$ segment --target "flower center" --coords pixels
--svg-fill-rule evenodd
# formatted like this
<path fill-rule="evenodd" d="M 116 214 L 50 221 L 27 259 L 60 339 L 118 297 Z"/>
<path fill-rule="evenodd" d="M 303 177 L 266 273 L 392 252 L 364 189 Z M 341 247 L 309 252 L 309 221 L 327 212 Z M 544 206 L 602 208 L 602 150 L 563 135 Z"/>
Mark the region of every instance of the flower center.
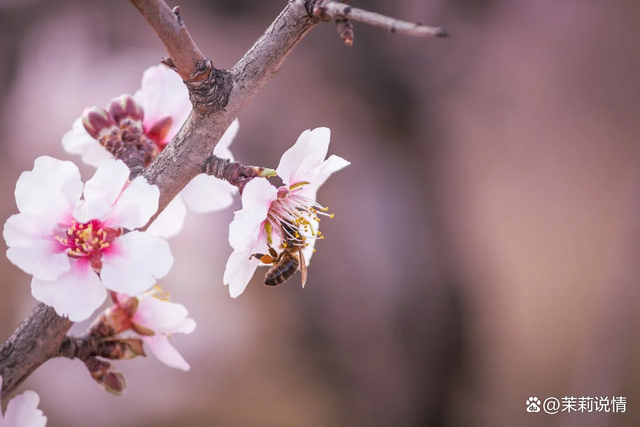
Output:
<path fill-rule="evenodd" d="M 327 213 L 329 208 L 321 205 L 311 198 L 302 195 L 296 190 L 309 183 L 298 183 L 289 187 L 283 186 L 278 189 L 277 199 L 271 203 L 265 226 L 268 244 L 272 244 L 272 235 L 274 231 L 280 235 L 283 248 L 291 246 L 305 247 L 309 245 L 309 239 L 324 239 L 324 235 L 318 230 L 316 225 L 321 221 L 321 216 L 333 218 L 333 214 Z"/>
<path fill-rule="evenodd" d="M 72 224 L 66 231 L 65 236 L 56 236 L 55 239 L 66 248 L 68 256 L 72 258 L 85 258 L 89 260 L 93 269 L 97 272 L 101 271 L 102 264 L 101 260 L 103 251 L 109 247 L 115 238 L 121 235 L 122 230 L 105 227 L 100 220 L 93 220 L 86 223 L 82 223 L 72 220 Z"/>

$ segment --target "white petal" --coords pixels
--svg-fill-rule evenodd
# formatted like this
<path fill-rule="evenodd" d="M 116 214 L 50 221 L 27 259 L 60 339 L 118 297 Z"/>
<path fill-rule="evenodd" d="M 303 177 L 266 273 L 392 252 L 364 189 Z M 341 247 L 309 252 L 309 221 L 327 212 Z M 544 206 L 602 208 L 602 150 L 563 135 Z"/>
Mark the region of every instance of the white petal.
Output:
<path fill-rule="evenodd" d="M 177 326 L 176 331 L 176 333 L 190 334 L 194 331 L 197 325 L 194 319 L 190 318 L 186 318 Z"/>
<path fill-rule="evenodd" d="M 98 200 L 106 202 L 109 206 L 113 205 L 121 194 L 125 185 L 129 180 L 129 176 L 130 172 L 127 166 L 121 160 L 111 159 L 104 162 L 97 170 L 92 178 L 87 181 L 84 187 L 84 200 Z"/>
<path fill-rule="evenodd" d="M 256 258 L 249 259 L 251 253 L 245 252 L 234 251 L 230 256 L 226 265 L 223 280 L 224 284 L 229 286 L 229 290 L 231 297 L 235 298 L 239 296 L 245 289 L 260 263 Z"/>
<path fill-rule="evenodd" d="M 53 233 L 50 227 L 46 227 L 46 219 L 42 215 L 26 214 L 17 214 L 10 217 L 4 225 L 3 235 L 8 246 L 7 257 L 11 262 L 27 273 L 44 280 L 54 280 L 70 269 L 69 259 L 63 248 L 53 237 Z"/>
<path fill-rule="evenodd" d="M 147 131 L 154 123 L 167 117 L 172 117 L 172 124 L 163 142 L 168 142 L 173 138 L 187 118 L 192 108 L 187 88 L 177 73 L 162 64 L 148 68 L 143 75 L 141 89 L 135 93 L 134 98 L 144 109 L 144 126 Z"/>
<path fill-rule="evenodd" d="M 98 167 L 101 163 L 113 157 L 105 148 L 101 146 L 99 142 L 88 134 L 82 123 L 82 118 L 80 117 L 73 122 L 72 129 L 65 134 L 62 139 L 62 144 L 65 151 L 69 153 L 82 155 L 82 161 L 92 166 Z"/>
<path fill-rule="evenodd" d="M 133 321 L 154 331 L 167 334 L 177 333 L 179 328 L 182 324 L 183 320 L 188 316 L 188 311 L 183 305 L 153 297 L 140 298 L 138 308 L 134 316 Z"/>
<path fill-rule="evenodd" d="M 76 206 L 73 213 L 74 218 L 81 223 L 85 223 L 95 219 L 99 219 L 101 220 L 108 216 L 112 209 L 110 205 L 104 200 L 92 198 L 87 200 L 81 200 Z"/>
<path fill-rule="evenodd" d="M 312 180 L 317 172 L 316 169 L 321 165 L 325 158 L 327 153 L 330 139 L 330 131 L 326 126 L 312 130 L 304 131 L 293 146 L 282 155 L 280 162 L 276 170 L 278 175 L 286 185 Z"/>
<path fill-rule="evenodd" d="M 148 184 L 144 177 L 137 177 L 127 186 L 113 206 L 113 208 L 107 219 L 108 223 L 129 229 L 131 230 L 145 225 L 158 209 L 160 191 L 157 186 Z"/>
<path fill-rule="evenodd" d="M 57 218 L 70 215 L 82 192 L 82 183 L 79 171 L 76 165 L 68 161 L 63 161 L 47 156 L 41 156 L 35 160 L 33 170 L 22 173 L 16 184 L 15 194 L 17 206 L 20 212 L 39 213 L 46 213 Z"/>
<path fill-rule="evenodd" d="M 309 185 L 302 186 L 297 190 L 301 194 L 314 200 L 316 200 L 316 195 L 318 190 L 334 172 L 336 172 L 351 164 L 350 162 L 336 155 L 331 155 L 328 159 L 323 162 L 317 169 L 312 181 Z"/>
<path fill-rule="evenodd" d="M 197 213 L 205 213 L 225 209 L 232 205 L 233 201 L 233 195 L 237 193 L 237 189 L 227 182 L 205 174 L 200 174 L 190 181 L 183 189 L 180 194 L 189 209 Z"/>
<path fill-rule="evenodd" d="M 243 206 L 241 210 L 235 212 L 234 218 L 229 227 L 229 244 L 236 250 L 241 250 L 248 251 L 250 246 L 254 246 L 260 235 L 262 224 L 266 219 L 272 201 L 276 200 L 277 196 L 277 189 L 265 179 L 257 178 L 252 180 L 245 186 L 242 197 L 242 202 Z"/>
<path fill-rule="evenodd" d="M 164 277 L 171 268 L 173 261 L 169 245 L 165 240 L 145 232 L 133 231 L 117 238 L 112 245 L 113 251 L 103 254 L 101 276 L 104 285 L 111 290 L 129 295 L 136 296 L 149 289 L 156 283 L 156 279 Z"/>
<path fill-rule="evenodd" d="M 220 158 L 229 159 L 234 162 L 234 158 L 229 148 L 238 132 L 239 128 L 239 122 L 236 118 L 225 132 L 216 146 L 213 151 L 213 154 Z"/>
<path fill-rule="evenodd" d="M 42 411 L 37 408 L 40 400 L 38 394 L 33 391 L 27 391 L 12 399 L 9 403 L 5 414 L 4 427 L 44 427 L 47 422 L 47 417 L 45 417 Z"/>
<path fill-rule="evenodd" d="M 319 171 L 313 184 L 319 187 L 334 173 L 342 169 L 351 164 L 350 162 L 346 160 L 341 157 L 334 155 L 332 155 L 320 165 Z"/>
<path fill-rule="evenodd" d="M 31 285 L 32 295 L 39 301 L 54 308 L 59 316 L 68 316 L 71 321 L 76 322 L 83 321 L 90 317 L 93 313 L 105 300 L 107 293 L 100 279 L 91 267 L 88 261 L 83 259 L 72 261 L 71 270 L 53 281 L 46 281 L 33 277 Z"/>
<path fill-rule="evenodd" d="M 168 238 L 178 234 L 183 227 L 187 211 L 184 203 L 178 194 L 157 217 L 147 230 L 147 232 L 153 235 L 164 238 Z"/>
<path fill-rule="evenodd" d="M 161 334 L 157 334 L 153 336 L 144 336 L 140 338 L 148 345 L 152 352 L 158 360 L 170 367 L 186 371 L 190 371 L 190 366 L 180 354 L 169 342 L 167 337 Z"/>

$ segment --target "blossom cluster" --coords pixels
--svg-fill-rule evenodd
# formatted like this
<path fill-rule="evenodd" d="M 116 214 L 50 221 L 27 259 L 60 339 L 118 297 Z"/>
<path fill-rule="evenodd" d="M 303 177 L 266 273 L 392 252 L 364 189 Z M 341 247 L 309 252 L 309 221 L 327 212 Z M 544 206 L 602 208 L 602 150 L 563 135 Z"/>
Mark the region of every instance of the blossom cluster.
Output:
<path fill-rule="evenodd" d="M 89 330 L 89 336 L 121 341 L 129 351 L 112 357 L 122 359 L 144 353 L 135 343 L 144 343 L 159 360 L 174 368 L 189 370 L 189 365 L 169 342 L 168 337 L 176 333 L 191 333 L 197 325 L 184 306 L 170 302 L 156 283 L 168 274 L 174 259 L 167 239 L 181 231 L 188 209 L 199 214 L 229 208 L 239 190 L 228 182 L 206 174 L 197 175 L 158 215 L 160 190 L 141 176 L 131 179 L 132 170 L 121 159 L 125 151 L 133 146 L 146 168 L 171 141 L 192 112 L 188 92 L 178 75 L 165 66 L 155 66 L 145 71 L 140 89 L 135 94 L 116 97 L 105 107 L 87 108 L 62 138 L 62 146 L 68 153 L 80 155 L 83 162 L 97 168 L 93 177 L 83 183 L 78 167 L 72 162 L 43 156 L 35 160 L 33 169 L 22 173 L 16 183 L 15 196 L 18 213 L 8 218 L 3 231 L 9 261 L 32 276 L 31 289 L 33 297 L 76 323 L 89 319 L 110 294 L 113 304 L 97 317 Z M 331 134 L 327 127 L 304 131 L 293 146 L 283 154 L 276 171 L 283 184 L 277 187 L 265 177 L 256 177 L 241 187 L 242 208 L 236 212 L 229 228 L 229 243 L 232 249 L 222 280 L 234 298 L 243 292 L 258 266 L 269 266 L 264 283 L 271 286 L 283 283 L 300 270 L 303 286 L 316 241 L 325 237 L 318 228 L 323 217 L 332 217 L 327 208 L 316 201 L 318 189 L 331 175 L 350 163 L 335 154 L 326 159 Z M 213 154 L 220 158 L 234 160 L 229 148 L 240 127 L 235 120 L 215 147 Z M 17 398 L 33 409 L 39 401 L 36 394 L 26 394 Z M 31 411 L 34 421 L 30 425 L 44 425 L 47 419 Z M 23 425 L 10 423 L 14 407 L 10 402 L 4 426 Z"/>

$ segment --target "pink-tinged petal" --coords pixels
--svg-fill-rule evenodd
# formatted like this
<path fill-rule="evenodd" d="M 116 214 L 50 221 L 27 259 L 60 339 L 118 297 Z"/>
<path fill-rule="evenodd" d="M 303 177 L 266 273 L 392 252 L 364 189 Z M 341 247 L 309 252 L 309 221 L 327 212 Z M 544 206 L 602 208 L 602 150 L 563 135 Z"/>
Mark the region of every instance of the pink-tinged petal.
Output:
<path fill-rule="evenodd" d="M 140 298 L 138 308 L 132 320 L 136 323 L 157 332 L 168 334 L 176 333 L 179 326 L 188 315 L 188 311 L 183 305 L 153 297 Z"/>
<path fill-rule="evenodd" d="M 194 319 L 190 318 L 184 318 L 176 327 L 175 333 L 189 334 L 193 332 L 195 329 L 197 325 Z"/>
<path fill-rule="evenodd" d="M 310 198 L 311 199 L 316 200 L 316 195 L 318 190 L 332 174 L 342 169 L 351 164 L 350 162 L 336 155 L 332 155 L 317 168 L 315 176 L 309 185 L 304 185 L 297 190 L 300 194 Z"/>
<path fill-rule="evenodd" d="M 200 174 L 190 181 L 179 194 L 189 209 L 197 213 L 204 213 L 226 209 L 233 204 L 233 196 L 237 193 L 237 189 L 229 183 L 205 174 Z"/>
<path fill-rule="evenodd" d="M 135 93 L 134 98 L 143 108 L 145 113 L 143 122 L 145 130 L 149 130 L 157 122 L 167 117 L 171 117 L 172 123 L 163 141 L 168 143 L 179 130 L 191 111 L 192 106 L 188 96 L 188 91 L 182 80 L 177 73 L 162 64 L 148 68 L 143 75 L 141 89 Z"/>
<path fill-rule="evenodd" d="M 245 252 L 234 251 L 230 256 L 226 265 L 223 280 L 224 284 L 229 286 L 230 297 L 235 298 L 242 294 L 260 263 L 256 258 L 249 259 L 251 253 Z"/>
<path fill-rule="evenodd" d="M 323 162 L 327 153 L 330 140 L 330 131 L 327 127 L 323 127 L 304 131 L 299 137 L 294 145 L 282 155 L 281 159 L 276 171 L 286 185 L 290 185 L 300 182 L 307 182 L 312 181 L 317 169 Z"/>
<path fill-rule="evenodd" d="M 108 216 L 111 211 L 111 207 L 105 200 L 92 198 L 87 200 L 81 200 L 76 206 L 73 213 L 73 216 L 78 222 L 83 223 L 87 222 L 93 219 L 99 219 L 101 220 Z"/>
<path fill-rule="evenodd" d="M 236 250 L 247 250 L 255 244 L 260 235 L 261 227 L 267 216 L 268 211 L 271 204 L 277 197 L 277 189 L 265 179 L 259 178 L 255 178 L 245 186 L 242 197 L 242 202 L 243 206 L 241 210 L 235 212 L 234 218 L 229 227 L 229 244 Z"/>
<path fill-rule="evenodd" d="M 65 134 L 62 139 L 62 144 L 65 151 L 72 154 L 81 154 L 83 162 L 92 166 L 97 167 L 105 161 L 113 156 L 95 139 L 86 131 L 82 123 L 82 118 L 78 118 L 73 122 L 72 129 Z"/>
<path fill-rule="evenodd" d="M 139 295 L 153 286 L 157 279 L 164 277 L 170 269 L 173 263 L 173 259 L 169 245 L 165 240 L 145 232 L 134 231 L 119 237 L 114 241 L 110 252 L 103 254 L 101 276 L 104 285 L 111 290 L 133 296 Z"/>
<path fill-rule="evenodd" d="M 213 154 L 220 158 L 231 159 L 229 160 L 234 161 L 234 158 L 229 148 L 238 132 L 239 128 L 239 122 L 236 118 L 225 132 L 216 146 L 213 151 Z"/>
<path fill-rule="evenodd" d="M 147 232 L 158 237 L 167 238 L 177 235 L 183 227 L 187 211 L 186 207 L 179 194 L 167 206 L 157 217 L 147 230 Z"/>
<path fill-rule="evenodd" d="M 27 391 L 12 399 L 7 406 L 4 421 L 4 427 L 44 427 L 47 422 L 47 418 L 38 407 L 40 400 L 38 394 L 33 391 Z"/>
<path fill-rule="evenodd" d="M 40 214 L 44 213 L 56 218 L 62 218 L 71 213 L 82 192 L 82 183 L 77 166 L 68 161 L 63 161 L 47 156 L 41 156 L 35 160 L 33 170 L 22 173 L 16 184 L 15 195 L 17 206 L 20 212 Z"/>
<path fill-rule="evenodd" d="M 127 166 L 122 161 L 114 159 L 110 159 L 101 164 L 91 179 L 87 181 L 84 187 L 84 200 L 98 200 L 106 202 L 109 206 L 113 205 L 121 194 L 125 185 L 129 180 L 129 176 L 130 172 Z"/>
<path fill-rule="evenodd" d="M 112 210 L 108 217 L 107 222 L 111 225 L 115 225 L 129 229 L 133 229 L 144 226 L 157 211 L 159 202 L 159 190 L 157 186 L 148 184 L 144 177 L 137 177 L 127 186 L 113 206 Z"/>
<path fill-rule="evenodd" d="M 190 367 L 189 365 L 176 349 L 170 344 L 168 338 L 160 333 L 153 336 L 144 336 L 140 338 L 147 344 L 156 358 L 167 366 L 185 371 L 189 371 Z"/>
<path fill-rule="evenodd" d="M 31 285 L 32 295 L 39 301 L 54 308 L 57 314 L 61 316 L 68 316 L 71 321 L 78 322 L 85 320 L 90 317 L 93 313 L 105 300 L 107 293 L 99 277 L 93 270 L 87 260 L 82 259 L 72 261 L 71 270 L 53 281 L 46 281 L 33 277 Z"/>
<path fill-rule="evenodd" d="M 342 169 L 351 164 L 350 162 L 341 157 L 334 155 L 332 155 L 319 166 L 319 171 L 313 184 L 319 187 L 334 173 Z"/>
<path fill-rule="evenodd" d="M 5 223 L 3 233 L 7 246 L 7 258 L 22 270 L 43 280 L 54 280 L 70 269 L 69 257 L 62 250 L 61 245 L 53 239 L 51 227 L 46 227 L 47 217 L 42 215 L 26 214 L 17 214 L 10 217 Z"/>

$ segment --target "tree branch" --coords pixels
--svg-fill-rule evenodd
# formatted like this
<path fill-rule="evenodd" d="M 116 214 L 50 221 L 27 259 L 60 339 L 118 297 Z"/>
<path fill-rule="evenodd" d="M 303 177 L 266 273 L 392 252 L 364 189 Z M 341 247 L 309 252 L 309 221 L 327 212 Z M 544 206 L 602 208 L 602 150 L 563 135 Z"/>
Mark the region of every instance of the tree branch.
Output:
<path fill-rule="evenodd" d="M 448 34 L 444 28 L 426 26 L 420 23 L 415 23 L 403 21 L 372 12 L 352 7 L 344 3 L 333 1 L 326 1 L 324 2 L 318 2 L 314 9 L 314 13 L 324 20 L 335 20 L 339 23 L 347 19 L 364 23 L 386 29 L 392 33 L 397 33 L 414 36 L 439 37 L 448 37 Z"/>
<path fill-rule="evenodd" d="M 182 78 L 185 82 L 198 81 L 206 70 L 208 59 L 204 56 L 195 43 L 187 30 L 180 13 L 180 8 L 176 7 L 172 10 L 164 1 L 152 0 L 131 0 L 131 2 L 139 11 L 151 26 L 162 41 L 170 57 L 165 63 L 173 68 Z"/>
<path fill-rule="evenodd" d="M 58 355 L 59 348 L 72 324 L 70 320 L 58 316 L 53 308 L 39 302 L 28 316 L 19 326 L 0 349 L 0 374 L 3 378 L 2 391 L 2 397 L 14 390 L 20 384 L 36 369 L 47 360 Z"/>
<path fill-rule="evenodd" d="M 218 70 L 198 49 L 182 21 L 179 8 L 170 9 L 163 0 L 130 0 L 158 35 L 170 56 L 162 61 L 178 72 L 188 88 L 193 109 L 187 120 L 173 140 L 142 173 L 149 183 L 158 186 L 160 191 L 159 209 L 146 228 L 191 179 L 209 168 L 209 172 L 223 174 L 238 171 L 241 166 L 217 161 L 211 157 L 213 149 L 226 130 L 263 86 L 277 73 L 287 56 L 303 37 L 321 20 L 321 15 L 313 12 L 319 0 L 291 0 L 280 14 L 246 54 L 231 70 Z M 76 355 L 77 346 L 68 340 L 63 344 L 66 334 L 72 323 L 67 319 L 58 317 L 52 308 L 39 304 L 0 349 L 0 374 L 4 379 L 2 397 L 14 390 L 26 377 L 50 357 Z M 407 34 L 445 36 L 445 30 L 407 23 L 349 7 L 341 3 L 322 2 L 326 15 L 340 22 L 350 18 Z M 109 364 L 90 357 L 87 366 L 100 383 L 108 382 L 117 375 L 112 372 Z M 114 391 L 124 384 L 114 380 Z M 239 182 L 250 177 L 238 174 Z"/>

